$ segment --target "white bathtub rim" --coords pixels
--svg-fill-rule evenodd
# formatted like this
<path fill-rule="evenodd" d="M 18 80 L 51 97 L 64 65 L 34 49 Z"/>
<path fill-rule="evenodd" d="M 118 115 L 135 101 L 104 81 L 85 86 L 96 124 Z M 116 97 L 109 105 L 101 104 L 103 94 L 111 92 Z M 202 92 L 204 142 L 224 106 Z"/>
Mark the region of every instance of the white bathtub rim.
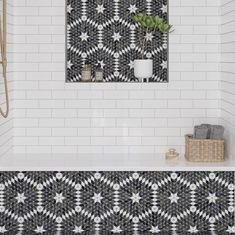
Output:
<path fill-rule="evenodd" d="M 220 163 L 192 163 L 185 160 L 182 155 L 178 161 L 166 161 L 163 154 L 91 154 L 8 154 L 0 157 L 0 171 L 235 171 L 235 162 L 232 158 Z"/>

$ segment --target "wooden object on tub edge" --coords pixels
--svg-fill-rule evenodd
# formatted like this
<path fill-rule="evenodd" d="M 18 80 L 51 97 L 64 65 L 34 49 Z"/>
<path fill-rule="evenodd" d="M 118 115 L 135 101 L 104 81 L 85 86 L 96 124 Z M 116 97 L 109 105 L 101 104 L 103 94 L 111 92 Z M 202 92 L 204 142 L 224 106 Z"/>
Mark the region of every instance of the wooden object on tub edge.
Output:
<path fill-rule="evenodd" d="M 197 162 L 220 162 L 224 161 L 224 149 L 225 147 L 224 140 L 201 139 L 195 139 L 194 140 L 193 135 L 185 135 L 185 157 L 188 161 Z"/>
<path fill-rule="evenodd" d="M 169 152 L 167 152 L 165 156 L 166 158 L 166 160 L 178 160 L 179 158 L 179 153 L 176 152 L 176 149 L 171 148 L 170 150 L 169 148 Z"/>

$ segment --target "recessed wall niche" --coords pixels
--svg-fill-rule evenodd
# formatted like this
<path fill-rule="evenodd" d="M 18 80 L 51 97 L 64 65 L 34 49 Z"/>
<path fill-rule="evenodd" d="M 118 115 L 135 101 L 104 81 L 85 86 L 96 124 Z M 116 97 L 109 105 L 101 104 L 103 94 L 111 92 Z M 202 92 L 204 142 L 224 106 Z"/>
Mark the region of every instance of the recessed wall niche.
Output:
<path fill-rule="evenodd" d="M 157 15 L 167 21 L 168 17 L 168 9 L 167 0 L 75 0 L 67 0 L 67 65 L 66 82 L 82 82 L 82 71 L 84 68 L 84 64 L 90 65 L 92 70 L 91 82 L 95 82 L 95 73 L 98 67 L 103 73 L 103 82 L 137 82 L 144 81 L 134 76 L 134 61 L 143 57 L 153 60 L 153 75 L 145 81 L 150 82 L 168 82 L 168 34 L 164 34 L 157 30 L 147 32 L 142 30 L 139 24 L 135 23 L 133 16 L 139 12 L 145 12 L 149 15 Z M 143 51 L 140 38 L 145 38 L 146 44 Z"/>

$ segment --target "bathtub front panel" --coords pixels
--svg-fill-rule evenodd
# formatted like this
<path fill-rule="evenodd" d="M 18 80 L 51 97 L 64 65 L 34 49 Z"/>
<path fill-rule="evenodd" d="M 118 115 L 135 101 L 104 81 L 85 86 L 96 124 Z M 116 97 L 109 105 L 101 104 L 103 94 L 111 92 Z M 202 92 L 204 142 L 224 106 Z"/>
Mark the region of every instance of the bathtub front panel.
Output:
<path fill-rule="evenodd" d="M 107 231 L 112 233 L 129 232 L 147 232 L 151 233 L 168 232 L 187 232 L 191 233 L 212 231 L 221 232 L 234 232 L 234 172 L 228 172 L 2 172 L 0 176 L 0 232 L 15 232 L 19 231 L 41 233 L 56 232 L 60 231 L 73 234 L 94 231 Z"/>

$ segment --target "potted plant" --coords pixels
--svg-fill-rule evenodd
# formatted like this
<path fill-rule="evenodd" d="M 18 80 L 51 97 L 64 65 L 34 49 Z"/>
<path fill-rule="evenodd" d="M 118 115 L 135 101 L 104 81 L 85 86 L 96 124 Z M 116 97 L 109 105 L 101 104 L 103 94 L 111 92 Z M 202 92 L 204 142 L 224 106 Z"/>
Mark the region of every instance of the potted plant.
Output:
<path fill-rule="evenodd" d="M 146 35 L 151 35 L 150 33 L 155 31 L 156 30 L 160 31 L 161 33 L 166 34 L 172 32 L 172 25 L 170 25 L 162 18 L 158 16 L 151 16 L 144 12 L 143 13 L 139 13 L 133 16 L 133 20 L 138 24 L 141 26 L 142 33 Z M 147 45 L 148 37 L 146 40 L 146 36 L 144 37 L 139 39 L 140 41 L 140 45 L 142 57 L 141 59 L 136 59 L 134 62 L 134 71 L 135 77 L 136 77 L 142 81 L 145 79 L 150 79 L 148 78 L 152 77 L 153 71 L 153 60 L 151 59 L 146 59 L 144 53 Z"/>

